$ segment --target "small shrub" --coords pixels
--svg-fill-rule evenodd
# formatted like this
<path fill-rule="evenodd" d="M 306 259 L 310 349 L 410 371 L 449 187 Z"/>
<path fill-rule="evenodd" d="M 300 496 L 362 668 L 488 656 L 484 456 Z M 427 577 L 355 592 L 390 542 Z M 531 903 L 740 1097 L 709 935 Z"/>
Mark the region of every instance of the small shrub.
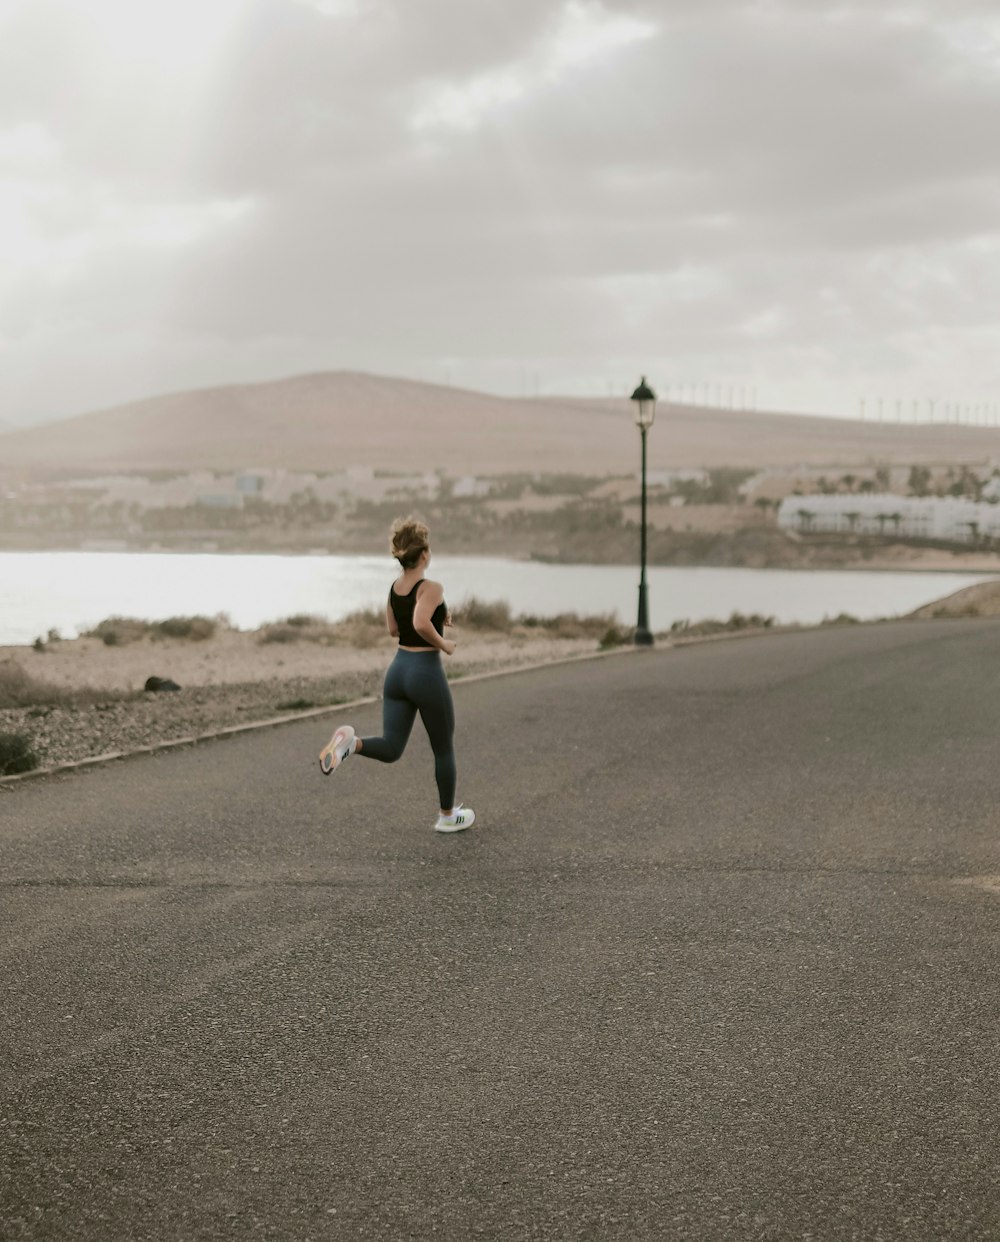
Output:
<path fill-rule="evenodd" d="M 469 629 L 506 632 L 510 631 L 513 624 L 509 603 L 505 601 L 484 601 L 474 595 L 466 598 L 455 612 L 456 622 Z"/>
<path fill-rule="evenodd" d="M 339 624 L 356 624 L 375 625 L 385 627 L 385 610 L 374 608 L 362 608 L 352 612 L 342 619 Z"/>
<path fill-rule="evenodd" d="M 542 631 L 544 636 L 555 639 L 567 639 L 594 638 L 602 642 L 607 637 L 620 629 L 615 615 L 610 613 L 582 616 L 575 612 L 567 612 L 548 617 L 540 617 L 534 614 L 523 614 L 515 617 L 515 626 L 526 629 Z M 628 641 L 626 636 L 622 641 Z"/>
<path fill-rule="evenodd" d="M 274 710 L 284 712 L 301 711 L 310 709 L 316 706 L 315 702 L 303 698 L 299 698 L 285 703 L 278 704 Z"/>
<path fill-rule="evenodd" d="M 327 646 L 338 645 L 361 647 L 370 647 L 387 638 L 384 613 L 374 609 L 360 609 L 350 614 L 338 622 L 332 623 L 321 617 L 301 614 L 262 626 L 256 634 L 259 643 L 289 643 L 305 641 Z"/>
<path fill-rule="evenodd" d="M 983 614 L 980 605 L 974 602 L 955 605 L 945 604 L 934 609 L 931 615 L 935 618 L 976 618 Z"/>
<path fill-rule="evenodd" d="M 294 626 L 280 623 L 263 626 L 258 634 L 258 641 L 263 644 L 276 643 L 292 643 L 300 641 L 303 635 L 300 629 Z"/>
<path fill-rule="evenodd" d="M 46 646 L 44 640 L 40 637 L 36 637 L 32 645 L 34 652 L 43 653 L 46 651 Z"/>
<path fill-rule="evenodd" d="M 0 665 L 0 709 L 25 707 L 45 702 L 50 692 L 55 692 L 56 688 L 51 687 L 31 676 L 18 664 L 9 659 Z"/>
<path fill-rule="evenodd" d="M 600 614 L 589 616 L 581 616 L 573 611 L 542 619 L 541 625 L 552 638 L 569 639 L 601 637 L 615 624 L 613 614 Z"/>
<path fill-rule="evenodd" d="M 388 636 L 384 611 L 375 609 L 358 609 L 333 626 L 328 627 L 327 636 L 323 641 L 330 641 L 359 648 L 370 648 L 387 640 Z"/>
<path fill-rule="evenodd" d="M 95 702 L 119 699 L 126 697 L 124 693 L 101 688 L 88 688 L 70 689 L 43 681 L 28 674 L 23 667 L 12 659 L 0 663 L 0 709 L 10 709 L 90 704 Z"/>
<path fill-rule="evenodd" d="M 155 636 L 195 641 L 204 641 L 213 637 L 217 629 L 217 619 L 197 615 L 171 617 L 154 624 L 152 628 Z"/>
<path fill-rule="evenodd" d="M 616 625 L 612 625 L 606 631 L 599 641 L 599 650 L 607 650 L 624 645 L 629 641 L 627 632 L 621 627 Z"/>
<path fill-rule="evenodd" d="M 671 634 L 683 636 L 704 636 L 718 633 L 742 631 L 748 629 L 767 629 L 773 627 L 775 617 L 758 614 L 743 614 L 735 610 L 726 621 L 707 619 L 692 624 L 688 619 L 674 621 L 669 629 Z"/>
<path fill-rule="evenodd" d="M 31 738 L 23 732 L 1 732 L 0 737 L 0 775 L 14 775 L 33 770 L 38 766 L 38 758 L 31 746 Z"/>
<path fill-rule="evenodd" d="M 119 646 L 140 640 L 150 632 L 150 623 L 138 619 L 118 616 L 107 618 L 91 629 L 83 632 L 83 637 L 99 638 L 106 646 Z"/>
<path fill-rule="evenodd" d="M 117 616 L 110 617 L 83 633 L 84 637 L 99 638 L 106 646 L 119 646 L 138 641 L 146 637 L 183 639 L 193 641 L 203 641 L 213 637 L 224 618 L 213 618 L 197 615 L 172 617 L 158 622 L 152 622 L 136 618 Z"/>

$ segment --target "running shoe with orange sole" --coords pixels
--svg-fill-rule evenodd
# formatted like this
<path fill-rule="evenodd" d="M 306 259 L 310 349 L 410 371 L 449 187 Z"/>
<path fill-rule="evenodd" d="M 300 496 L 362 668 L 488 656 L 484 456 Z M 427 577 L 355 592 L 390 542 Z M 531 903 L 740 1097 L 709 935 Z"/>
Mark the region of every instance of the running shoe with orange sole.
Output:
<path fill-rule="evenodd" d="M 329 775 L 348 757 L 355 751 L 355 730 L 350 726 L 340 726 L 333 735 L 326 747 L 320 752 L 319 759 L 321 770 L 324 775 Z"/>

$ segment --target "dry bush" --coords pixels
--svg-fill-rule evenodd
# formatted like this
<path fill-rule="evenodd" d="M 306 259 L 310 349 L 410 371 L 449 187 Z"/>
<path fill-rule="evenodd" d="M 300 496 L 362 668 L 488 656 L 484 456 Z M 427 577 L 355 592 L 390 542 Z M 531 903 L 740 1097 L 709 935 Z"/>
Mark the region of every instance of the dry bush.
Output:
<path fill-rule="evenodd" d="M 493 633 L 521 637 L 534 635 L 559 639 L 593 638 L 604 648 L 629 642 L 629 633 L 621 629 L 612 613 L 582 616 L 574 612 L 565 612 L 553 617 L 526 615 L 513 616 L 508 601 L 486 601 L 471 595 L 453 610 L 455 622 L 465 633 Z M 385 616 L 382 609 L 358 609 L 335 623 L 318 617 L 301 614 L 267 624 L 258 631 L 258 641 L 262 643 L 289 643 L 303 641 L 364 649 L 384 644 L 387 639 Z"/>
<path fill-rule="evenodd" d="M 573 611 L 545 619 L 543 627 L 553 638 L 602 638 L 614 624 L 614 614 L 601 614 L 589 616 L 581 616 Z"/>
<path fill-rule="evenodd" d="M 182 639 L 193 641 L 205 641 L 215 636 L 220 620 L 200 615 L 171 617 L 153 624 L 151 628 L 154 637 Z"/>
<path fill-rule="evenodd" d="M 28 707 L 43 704 L 53 704 L 59 701 L 64 692 L 61 688 L 53 686 L 34 677 L 11 659 L 0 664 L 0 709 Z"/>
<path fill-rule="evenodd" d="M 0 776 L 13 775 L 30 771 L 38 766 L 38 758 L 33 749 L 29 735 L 22 732 L 0 732 Z"/>
<path fill-rule="evenodd" d="M 285 623 L 278 622 L 262 626 L 257 635 L 257 641 L 262 644 L 277 643 L 289 643 L 298 642 L 306 636 L 302 629 Z"/>
<path fill-rule="evenodd" d="M 454 611 L 454 619 L 456 623 L 468 629 L 509 633 L 514 625 L 511 615 L 510 606 L 506 601 L 485 601 L 475 596 L 469 596 Z"/>
<path fill-rule="evenodd" d="M 380 626 L 384 628 L 386 616 L 384 609 L 374 608 L 362 608 L 353 611 L 336 624 L 366 624 L 372 626 Z"/>
<path fill-rule="evenodd" d="M 360 648 L 370 648 L 384 642 L 388 637 L 384 612 L 374 609 L 360 609 L 353 612 L 337 623 L 329 627 L 334 642 Z"/>
<path fill-rule="evenodd" d="M 364 609 L 353 612 L 334 624 L 320 617 L 300 614 L 262 626 L 258 633 L 258 642 L 263 643 L 288 643 L 305 641 L 327 646 L 341 645 L 362 648 L 369 648 L 386 639 L 387 635 L 384 613 L 373 609 Z"/>
<path fill-rule="evenodd" d="M 631 634 L 627 629 L 617 624 L 612 624 L 599 639 L 599 650 L 607 650 L 631 643 Z"/>
<path fill-rule="evenodd" d="M 149 634 L 151 626 L 149 622 L 134 618 L 114 616 L 102 621 L 92 629 L 82 632 L 83 637 L 99 638 L 106 646 L 118 646 L 141 640 Z"/>
<path fill-rule="evenodd" d="M 776 618 L 759 614 L 743 614 L 735 610 L 726 621 L 707 619 L 693 624 L 686 620 L 676 621 L 671 625 L 670 634 L 681 637 L 710 635 L 718 633 L 772 628 Z"/>
<path fill-rule="evenodd" d="M 68 688 L 51 684 L 32 676 L 20 665 L 11 659 L 0 663 L 0 709 L 14 709 L 41 706 L 79 706 L 123 698 L 127 695 L 120 691 L 98 688 Z"/>
<path fill-rule="evenodd" d="M 984 615 L 980 604 L 973 602 L 965 602 L 959 604 L 945 605 L 934 609 L 932 616 L 936 618 L 944 617 L 951 618 L 974 618 Z"/>
<path fill-rule="evenodd" d="M 547 637 L 563 639 L 596 638 L 603 642 L 613 632 L 617 632 L 618 627 L 613 614 L 601 614 L 582 616 L 575 612 L 566 612 L 550 617 L 542 617 L 530 614 L 519 616 L 516 620 L 517 626 L 534 631 L 540 631 Z"/>
<path fill-rule="evenodd" d="M 203 641 L 213 637 L 224 618 L 211 618 L 199 615 L 171 617 L 158 622 L 151 622 L 142 619 L 116 616 L 105 619 L 90 630 L 83 632 L 83 636 L 98 638 L 107 646 L 119 646 L 138 641 L 146 637 L 182 639 L 192 641 Z"/>

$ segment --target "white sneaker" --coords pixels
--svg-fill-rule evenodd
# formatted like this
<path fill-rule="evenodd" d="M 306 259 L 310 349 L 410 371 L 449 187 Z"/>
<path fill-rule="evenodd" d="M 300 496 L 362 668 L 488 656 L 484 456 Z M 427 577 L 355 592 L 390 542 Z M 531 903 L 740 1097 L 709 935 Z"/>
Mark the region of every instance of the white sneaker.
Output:
<path fill-rule="evenodd" d="M 350 726 L 341 726 L 336 731 L 327 746 L 320 752 L 319 759 L 321 769 L 324 775 L 328 775 L 354 752 L 356 744 L 355 730 Z"/>
<path fill-rule="evenodd" d="M 462 831 L 470 827 L 475 821 L 475 812 L 459 804 L 453 808 L 453 812 L 449 817 L 440 813 L 434 828 L 436 832 L 451 833 Z"/>

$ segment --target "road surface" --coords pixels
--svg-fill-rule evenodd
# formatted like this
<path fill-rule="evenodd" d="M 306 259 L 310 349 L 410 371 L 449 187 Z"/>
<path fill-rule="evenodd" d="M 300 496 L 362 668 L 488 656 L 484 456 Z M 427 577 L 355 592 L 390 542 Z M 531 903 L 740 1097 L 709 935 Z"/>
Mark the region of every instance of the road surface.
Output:
<path fill-rule="evenodd" d="M 1000 1237 L 1000 625 L 933 621 L 822 630 L 643 652 L 456 687 L 461 796 L 480 816 L 469 834 L 436 836 L 431 753 L 418 725 L 405 758 L 391 768 L 356 758 L 324 780 L 315 759 L 333 724 L 308 722 L 0 790 L 0 1237 L 7 1239 L 732 1239 L 993 1239 Z M 352 720 L 361 733 L 375 729 L 379 709 L 366 706 Z"/>

